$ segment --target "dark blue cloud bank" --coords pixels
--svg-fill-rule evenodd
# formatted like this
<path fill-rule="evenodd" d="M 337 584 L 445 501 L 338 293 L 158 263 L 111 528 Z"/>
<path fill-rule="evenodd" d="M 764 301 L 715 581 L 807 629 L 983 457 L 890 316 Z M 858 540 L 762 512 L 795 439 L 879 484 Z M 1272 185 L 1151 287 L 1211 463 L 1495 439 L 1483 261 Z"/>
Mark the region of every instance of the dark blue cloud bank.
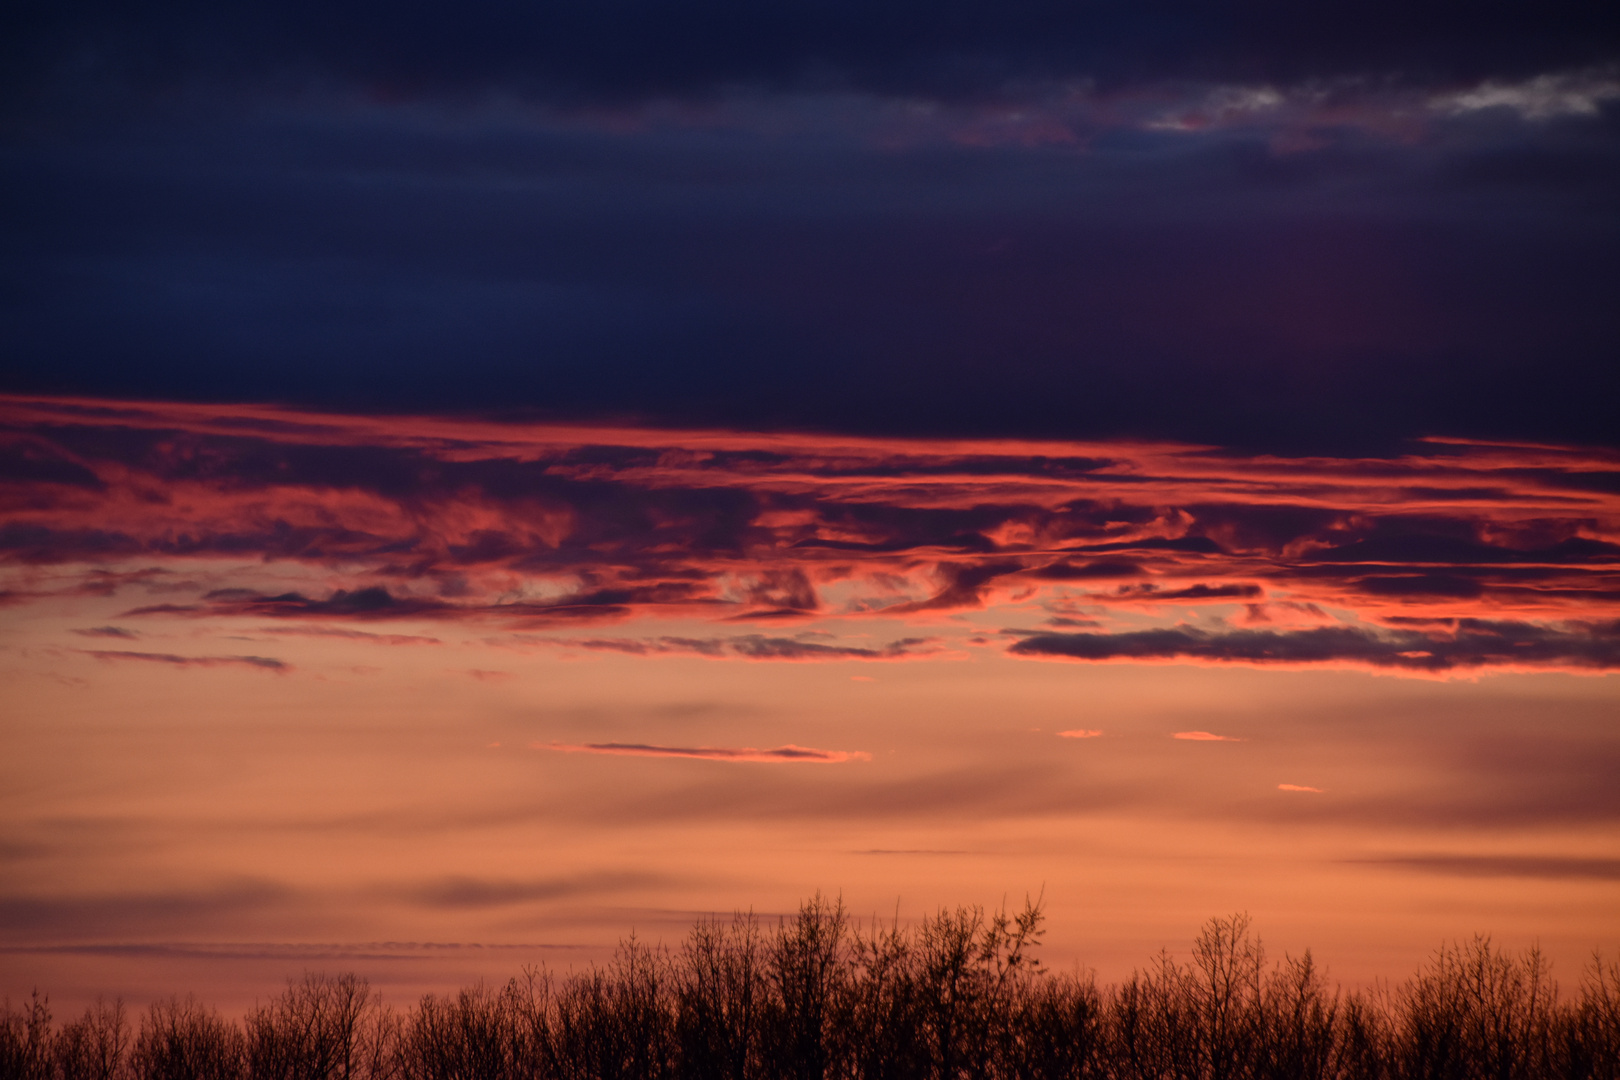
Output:
<path fill-rule="evenodd" d="M 1382 449 L 1419 434 L 1614 443 L 1620 341 L 1620 27 L 1606 4 L 1555 4 L 627 3 L 602 4 L 15 4 L 1 28 L 0 390 L 294 403 L 303 405 L 916 434 L 1172 437 L 1280 451 Z"/>

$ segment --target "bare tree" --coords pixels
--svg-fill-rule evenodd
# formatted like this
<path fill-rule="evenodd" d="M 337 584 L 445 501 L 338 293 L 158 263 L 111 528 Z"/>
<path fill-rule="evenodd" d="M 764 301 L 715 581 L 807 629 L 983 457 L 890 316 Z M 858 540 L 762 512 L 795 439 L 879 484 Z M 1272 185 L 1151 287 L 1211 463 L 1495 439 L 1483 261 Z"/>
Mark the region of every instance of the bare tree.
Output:
<path fill-rule="evenodd" d="M 772 991 L 768 1011 L 768 1052 L 773 1074 L 798 1080 L 825 1080 L 840 1054 L 837 1026 L 847 999 L 849 919 L 840 899 L 830 901 L 819 894 L 802 905 L 796 918 L 783 921 L 769 943 L 766 970 Z"/>
<path fill-rule="evenodd" d="M 48 1080 L 52 1069 L 51 1042 L 51 1016 L 48 997 L 34 989 L 26 1006 L 14 1010 L 8 998 L 0 1015 L 0 1077 L 15 1077 L 19 1080 Z"/>
<path fill-rule="evenodd" d="M 0 1080 L 832 1080 L 1590 1080 L 1620 1080 L 1620 970 L 1594 955 L 1573 998 L 1562 999 L 1539 950 L 1510 955 L 1485 938 L 1443 947 L 1405 984 L 1346 995 L 1330 985 L 1309 952 L 1269 965 L 1246 914 L 1213 919 L 1200 930 L 1186 964 L 1166 952 L 1118 986 L 1100 989 L 1089 975 L 1048 973 L 1035 957 L 1043 926 L 1039 899 L 1014 914 L 964 907 L 939 911 L 913 925 L 853 926 L 840 902 L 817 895 L 767 934 L 750 914 L 697 923 L 677 953 L 626 939 L 608 965 L 560 977 L 532 968 L 498 989 L 480 984 L 453 995 L 427 996 L 402 1017 L 390 1012 L 360 976 L 307 974 L 235 1024 L 189 998 L 158 1001 L 146 1012 L 133 1039 L 121 1004 L 100 1002 L 53 1032 L 48 1000 L 37 992 L 21 1007 L 0 1009 Z"/>
<path fill-rule="evenodd" d="M 64 1024 L 54 1038 L 55 1074 L 58 1080 L 123 1080 L 128 1074 L 132 1044 L 132 1036 L 121 1000 L 109 1004 L 98 998 L 79 1020 Z"/>
<path fill-rule="evenodd" d="M 306 973 L 301 980 L 290 981 L 285 991 L 270 1003 L 251 1011 L 245 1019 L 247 1073 L 250 1080 L 387 1080 L 392 1070 L 393 1019 L 365 979 L 350 973 L 334 976 Z"/>
<path fill-rule="evenodd" d="M 737 914 L 728 925 L 717 920 L 703 920 L 695 924 L 681 951 L 675 976 L 676 1028 L 681 1076 L 702 1080 L 749 1080 L 762 1074 L 762 1018 L 770 991 L 766 975 L 765 944 L 755 916 Z"/>
<path fill-rule="evenodd" d="M 173 997 L 153 1004 L 143 1018 L 133 1054 L 134 1073 L 140 1080 L 242 1080 L 245 1043 L 240 1029 L 194 999 Z"/>

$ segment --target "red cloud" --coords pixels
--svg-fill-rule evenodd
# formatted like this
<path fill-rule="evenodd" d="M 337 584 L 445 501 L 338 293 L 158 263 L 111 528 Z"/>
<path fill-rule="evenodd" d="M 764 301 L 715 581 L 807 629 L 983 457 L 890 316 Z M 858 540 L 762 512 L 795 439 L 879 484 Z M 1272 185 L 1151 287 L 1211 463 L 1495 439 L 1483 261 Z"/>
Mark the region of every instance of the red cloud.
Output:
<path fill-rule="evenodd" d="M 790 763 L 836 763 L 871 760 L 871 754 L 860 751 L 826 750 L 802 747 L 790 744 L 771 749 L 710 747 L 677 747 L 627 743 L 572 744 L 554 743 L 533 743 L 530 748 L 570 753 L 683 758 L 735 762 Z"/>
<path fill-rule="evenodd" d="M 18 604 L 89 587 L 108 594 L 136 588 L 168 564 L 286 562 L 310 569 L 323 586 L 283 592 L 246 579 L 130 607 L 126 617 L 247 617 L 301 626 L 431 620 L 542 628 L 661 616 L 772 624 L 815 617 L 927 620 L 1001 603 L 1037 603 L 1098 633 L 1022 635 L 1014 655 L 1135 662 L 1310 664 L 1426 674 L 1483 668 L 1588 671 L 1614 668 L 1620 593 L 1620 453 L 1439 441 L 1399 459 L 1249 457 L 1172 444 L 886 439 L 507 424 L 469 420 L 321 415 L 277 408 L 0 397 L 0 548 L 0 568 L 16 574 L 0 594 Z M 858 658 L 871 649 L 747 633 L 724 639 L 593 639 L 587 647 L 777 659 Z M 1154 613 L 1162 603 L 1203 605 L 1217 620 L 1112 633 L 1098 619 L 1114 607 Z M 7 454 L 57 464 L 6 471 Z M 67 584 L 42 589 L 34 579 L 48 571 Z M 1250 627 L 1221 629 L 1224 609 Z"/>

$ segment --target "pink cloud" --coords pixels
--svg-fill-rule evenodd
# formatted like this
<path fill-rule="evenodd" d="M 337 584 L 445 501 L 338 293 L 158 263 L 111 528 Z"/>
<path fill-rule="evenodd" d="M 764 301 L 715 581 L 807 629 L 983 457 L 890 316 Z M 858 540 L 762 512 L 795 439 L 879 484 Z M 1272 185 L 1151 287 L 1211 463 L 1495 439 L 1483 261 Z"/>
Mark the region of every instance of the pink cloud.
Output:
<path fill-rule="evenodd" d="M 1173 738 L 1178 740 L 1197 741 L 1228 741 L 1232 742 L 1247 741 L 1240 738 L 1216 734 L 1205 731 L 1188 731 L 1174 733 Z"/>
<path fill-rule="evenodd" d="M 1277 785 L 1278 790 L 1294 792 L 1302 792 L 1321 793 L 1324 789 L 1309 786 L 1281 783 Z"/>
<path fill-rule="evenodd" d="M 871 760 L 868 752 L 817 749 L 788 744 L 776 748 L 764 749 L 748 747 L 677 747 L 628 743 L 570 744 L 553 742 L 531 744 L 531 748 L 569 753 L 681 758 L 737 762 L 786 763 L 835 763 Z"/>

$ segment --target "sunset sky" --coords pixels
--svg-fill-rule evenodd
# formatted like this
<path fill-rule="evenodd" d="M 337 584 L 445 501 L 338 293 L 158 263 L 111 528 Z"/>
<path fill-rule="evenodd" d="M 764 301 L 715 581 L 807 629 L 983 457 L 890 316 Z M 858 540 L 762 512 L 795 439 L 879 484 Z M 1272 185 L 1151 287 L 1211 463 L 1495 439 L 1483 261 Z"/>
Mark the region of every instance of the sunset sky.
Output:
<path fill-rule="evenodd" d="M 1275 955 L 1310 948 L 1346 984 L 1407 975 L 1440 942 L 1484 932 L 1515 948 L 1538 941 L 1570 983 L 1594 946 L 1620 953 L 1620 42 L 1598 5 L 785 3 L 113 5 L 76 1 L 15 6 L 0 41 L 0 997 L 47 989 L 62 1004 L 190 990 L 234 1010 L 305 970 L 360 970 L 397 1002 L 473 980 L 600 961 L 623 934 L 673 944 L 704 913 L 785 913 L 818 890 L 881 920 L 1045 896 L 1048 962 L 1119 978 L 1214 915 L 1247 910 Z"/>

